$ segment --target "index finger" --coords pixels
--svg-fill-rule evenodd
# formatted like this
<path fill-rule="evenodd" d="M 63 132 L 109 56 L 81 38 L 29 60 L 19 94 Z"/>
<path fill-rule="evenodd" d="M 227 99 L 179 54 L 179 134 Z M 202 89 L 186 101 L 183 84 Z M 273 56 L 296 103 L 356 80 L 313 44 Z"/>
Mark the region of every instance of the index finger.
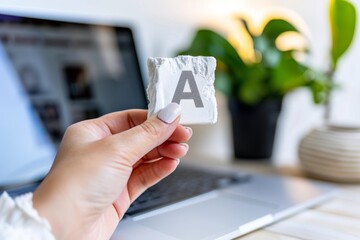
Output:
<path fill-rule="evenodd" d="M 143 123 L 147 118 L 147 110 L 134 109 L 136 110 L 128 110 L 110 113 L 90 121 L 92 121 L 101 130 L 104 137 L 116 134 L 127 130 Z"/>

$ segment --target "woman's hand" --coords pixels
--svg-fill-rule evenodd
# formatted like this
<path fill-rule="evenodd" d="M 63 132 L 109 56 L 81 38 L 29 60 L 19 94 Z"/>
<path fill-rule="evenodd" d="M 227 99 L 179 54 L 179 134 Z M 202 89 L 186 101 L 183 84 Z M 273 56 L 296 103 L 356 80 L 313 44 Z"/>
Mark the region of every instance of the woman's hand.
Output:
<path fill-rule="evenodd" d="M 38 189 L 34 192 L 33 199 L 34 206 L 41 216 L 45 217 L 50 223 L 54 234 L 57 239 L 109 239 L 123 215 L 134 200 L 148 188 L 167 176 L 176 169 L 180 158 L 186 154 L 188 146 L 182 142 L 188 141 L 192 133 L 191 129 L 179 125 L 180 106 L 172 103 L 159 112 L 158 116 L 146 120 L 147 111 L 141 110 L 123 111 L 106 115 L 97 119 L 80 122 L 69 127 L 66 132 L 55 161 L 50 172 Z"/>

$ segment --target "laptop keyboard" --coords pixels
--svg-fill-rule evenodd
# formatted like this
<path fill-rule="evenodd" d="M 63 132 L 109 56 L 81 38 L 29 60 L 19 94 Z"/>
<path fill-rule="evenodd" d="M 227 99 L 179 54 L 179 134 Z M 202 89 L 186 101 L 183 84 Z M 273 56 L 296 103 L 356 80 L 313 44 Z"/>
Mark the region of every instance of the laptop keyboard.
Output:
<path fill-rule="evenodd" d="M 244 183 L 250 179 L 250 175 L 241 173 L 243 174 L 216 173 L 199 169 L 181 166 L 176 169 L 175 172 L 157 184 L 145 191 L 130 207 L 126 213 L 126 215 L 132 215 L 151 210 L 183 200 L 217 189 L 229 186 L 233 184 Z M 39 183 L 35 182 L 18 188 L 11 189 L 7 189 L 10 196 L 15 197 L 25 193 L 34 191 L 37 187 Z M 0 188 L 0 194 L 4 190 Z"/>
<path fill-rule="evenodd" d="M 192 197 L 234 184 L 247 182 L 250 176 L 242 174 L 217 173 L 186 167 L 179 167 L 175 172 L 157 184 L 147 190 L 136 200 L 135 200 L 126 213 L 126 215 L 133 215 L 167 205 Z"/>

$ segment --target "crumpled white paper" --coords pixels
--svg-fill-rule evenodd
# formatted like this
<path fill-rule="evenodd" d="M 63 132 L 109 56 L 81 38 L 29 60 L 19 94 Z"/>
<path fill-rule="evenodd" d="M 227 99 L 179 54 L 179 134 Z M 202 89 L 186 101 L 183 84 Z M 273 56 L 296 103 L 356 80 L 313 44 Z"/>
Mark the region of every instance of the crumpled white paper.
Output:
<path fill-rule="evenodd" d="M 182 108 L 180 124 L 201 124 L 216 123 L 217 119 L 217 106 L 214 86 L 216 63 L 216 59 L 212 57 L 207 57 L 179 56 L 174 58 L 148 58 L 148 64 L 149 84 L 147 90 L 148 98 L 150 102 L 148 108 L 149 108 L 148 117 L 152 116 L 172 102 L 178 102 Z M 192 84 L 195 80 L 196 85 Z"/>

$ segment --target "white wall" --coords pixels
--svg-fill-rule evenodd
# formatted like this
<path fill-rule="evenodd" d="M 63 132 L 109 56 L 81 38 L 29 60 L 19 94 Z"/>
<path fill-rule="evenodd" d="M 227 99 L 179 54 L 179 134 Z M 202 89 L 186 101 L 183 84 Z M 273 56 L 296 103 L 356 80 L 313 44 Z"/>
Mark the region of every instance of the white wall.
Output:
<path fill-rule="evenodd" d="M 143 64 L 148 56 L 171 56 L 188 43 L 195 28 L 201 25 L 210 26 L 227 32 L 235 29 L 231 16 L 235 13 L 252 13 L 257 19 L 265 9 L 280 9 L 290 11 L 290 16 L 298 22 L 300 27 L 308 32 L 312 50 L 311 63 L 322 69 L 326 68 L 328 61 L 329 35 L 327 17 L 327 0 L 306 1 L 296 0 L 169 0 L 133 0 L 129 1 L 111 0 L 96 1 L 92 0 L 64 0 L 60 1 L 38 0 L 27 1 L 19 0 L 0 0 L 0 9 L 10 11 L 19 11 L 24 13 L 73 18 L 95 19 L 120 23 L 128 22 L 136 27 L 139 47 L 141 51 L 141 60 Z M 278 128 L 274 157 L 278 164 L 291 163 L 296 161 L 296 152 L 298 141 L 309 129 L 322 123 L 323 108 L 312 104 L 310 94 L 305 90 L 300 90 L 290 94 L 286 97 Z M 358 57 L 360 52 L 359 30 L 357 39 L 351 50 L 340 64 L 337 76 L 342 87 L 335 95 L 333 107 L 333 120 L 337 122 L 349 122 L 360 125 L 360 81 L 360 70 Z M 225 158 L 231 156 L 231 133 L 228 114 L 224 97 L 219 94 L 219 123 L 214 126 L 201 126 L 194 127 L 195 133 L 191 143 L 191 155 L 201 154 L 207 156 Z M 359 8 L 360 0 L 353 0 Z"/>

